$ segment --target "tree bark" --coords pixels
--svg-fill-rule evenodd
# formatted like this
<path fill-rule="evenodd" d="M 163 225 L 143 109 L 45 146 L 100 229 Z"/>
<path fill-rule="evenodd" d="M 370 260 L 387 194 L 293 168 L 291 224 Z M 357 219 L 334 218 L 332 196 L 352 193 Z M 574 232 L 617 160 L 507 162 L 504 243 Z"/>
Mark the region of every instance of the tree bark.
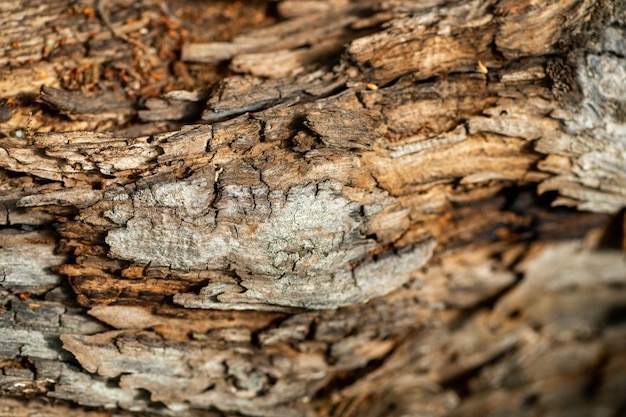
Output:
<path fill-rule="evenodd" d="M 44 2 L 6 1 L 0 8 L 0 97 L 0 255 L 1 333 L 0 415 L 198 415 L 329 416 L 620 415 L 626 408 L 626 276 L 624 207 L 626 203 L 626 6 L 623 1 L 327 1 L 285 0 L 269 5 L 263 2 L 163 3 L 48 0 Z"/>

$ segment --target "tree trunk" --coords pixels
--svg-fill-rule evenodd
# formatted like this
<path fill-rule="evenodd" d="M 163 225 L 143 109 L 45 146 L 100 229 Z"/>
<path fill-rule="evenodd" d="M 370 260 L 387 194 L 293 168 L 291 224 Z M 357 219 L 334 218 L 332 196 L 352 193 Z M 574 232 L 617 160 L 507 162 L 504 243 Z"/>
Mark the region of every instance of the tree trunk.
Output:
<path fill-rule="evenodd" d="M 351 1 L 210 2 L 34 1 L 7 0 L 0 7 L 0 97 L 0 291 L 2 298 L 0 416 L 59 415 L 92 416 L 197 416 L 216 415 L 295 416 L 439 416 L 622 415 L 626 409 L 626 226 L 626 6 L 623 0 Z"/>

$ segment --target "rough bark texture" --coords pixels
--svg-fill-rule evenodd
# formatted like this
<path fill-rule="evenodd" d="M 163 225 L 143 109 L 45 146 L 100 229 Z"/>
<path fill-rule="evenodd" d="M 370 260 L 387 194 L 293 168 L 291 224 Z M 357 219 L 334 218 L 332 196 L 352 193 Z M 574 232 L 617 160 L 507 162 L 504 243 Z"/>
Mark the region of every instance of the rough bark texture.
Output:
<path fill-rule="evenodd" d="M 153 416 L 257 415 L 268 416 L 618 416 L 626 410 L 626 275 L 624 210 L 626 203 L 626 6 L 622 0 L 314 1 L 178 3 L 50 0 L 42 2 L 12 1 L 0 3 L 0 289 L 3 308 L 0 313 L 0 415 Z"/>

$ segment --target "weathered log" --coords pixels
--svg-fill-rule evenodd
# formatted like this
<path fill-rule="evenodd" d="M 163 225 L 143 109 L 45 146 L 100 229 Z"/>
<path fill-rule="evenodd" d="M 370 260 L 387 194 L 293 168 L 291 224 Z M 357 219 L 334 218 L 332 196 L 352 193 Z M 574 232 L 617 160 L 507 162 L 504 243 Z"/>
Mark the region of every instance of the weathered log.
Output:
<path fill-rule="evenodd" d="M 48 0 L 42 3 L 9 1 L 0 7 L 3 118 L 0 141 L 0 292 L 3 302 L 1 334 L 0 415 L 19 415 L 21 407 L 47 415 L 132 415 L 206 415 L 321 416 L 432 415 L 441 416 L 617 413 L 624 408 L 626 276 L 623 214 L 608 218 L 626 205 L 626 14 L 623 1 L 438 1 L 280 1 L 278 23 L 256 2 L 247 9 L 221 3 L 201 6 L 141 4 L 134 6 L 95 1 Z M 236 34 L 219 21 L 230 14 L 239 25 L 254 21 L 260 27 Z M 198 13 L 219 28 L 206 35 L 191 13 Z M 59 400 L 49 406 L 32 397 Z"/>

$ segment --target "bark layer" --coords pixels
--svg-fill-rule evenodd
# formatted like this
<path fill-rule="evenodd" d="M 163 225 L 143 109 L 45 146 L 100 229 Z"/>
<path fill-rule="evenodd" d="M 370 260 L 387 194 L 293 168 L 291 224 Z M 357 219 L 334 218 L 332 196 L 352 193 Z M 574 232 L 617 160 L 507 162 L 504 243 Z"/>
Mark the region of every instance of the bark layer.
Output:
<path fill-rule="evenodd" d="M 410 2 L 401 1 L 321 2 L 283 0 L 277 8 L 284 20 L 234 36 L 224 29 L 189 40 L 195 23 L 183 6 L 174 10 L 145 3 L 134 9 L 113 3 L 50 1 L 42 3 L 7 2 L 2 9 L 3 106 L 0 145 L 0 269 L 2 273 L 2 393 L 63 399 L 56 408 L 32 402 L 27 407 L 53 415 L 66 413 L 74 404 L 164 415 L 239 413 L 245 415 L 520 415 L 621 409 L 626 368 L 623 345 L 626 272 L 623 215 L 600 227 L 626 204 L 626 59 L 624 3 L 563 0 L 534 6 L 516 1 Z M 204 17 L 233 14 L 237 19 L 255 21 L 250 12 L 220 3 L 205 8 Z M 6 415 L 17 411 L 16 399 L 0 400 Z M 41 35 L 24 44 L 23 34 L 29 27 Z M 545 202 L 591 212 L 548 208 Z"/>

